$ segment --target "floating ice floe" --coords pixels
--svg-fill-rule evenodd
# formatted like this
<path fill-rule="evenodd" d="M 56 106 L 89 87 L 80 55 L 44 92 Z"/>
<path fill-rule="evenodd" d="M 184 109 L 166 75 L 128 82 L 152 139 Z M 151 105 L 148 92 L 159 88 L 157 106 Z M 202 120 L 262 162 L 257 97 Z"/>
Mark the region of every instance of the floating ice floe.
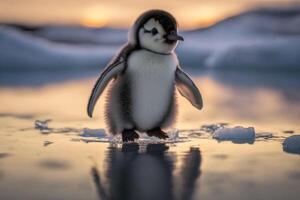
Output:
<path fill-rule="evenodd" d="M 200 130 L 208 133 L 213 133 L 220 129 L 221 129 L 228 125 L 227 123 L 219 123 L 215 124 L 206 124 L 201 126 Z"/>
<path fill-rule="evenodd" d="M 80 136 L 85 137 L 89 137 L 102 138 L 106 137 L 106 134 L 104 129 L 93 129 L 85 128 L 82 130 L 82 134 L 81 132 Z"/>
<path fill-rule="evenodd" d="M 221 141 L 231 141 L 234 143 L 247 143 L 251 144 L 254 143 L 255 139 L 255 131 L 253 127 L 243 128 L 245 127 L 238 126 L 237 127 L 231 128 L 223 128 L 218 130 L 213 134 L 213 138 L 218 140 Z"/>
<path fill-rule="evenodd" d="M 118 142 L 118 139 L 116 138 L 112 135 L 106 133 L 104 129 L 97 129 L 83 128 L 78 135 L 79 137 L 80 135 L 80 139 L 75 139 L 73 140 L 77 140 L 89 143 L 90 142 Z"/>
<path fill-rule="evenodd" d="M 46 119 L 48 120 L 35 120 L 35 124 L 34 122 L 35 127 L 34 128 L 38 130 L 43 134 L 58 133 L 62 133 L 66 134 L 71 133 L 81 133 L 82 131 L 82 129 L 72 128 L 68 127 L 58 128 L 53 128 L 48 126 L 48 122 L 49 122 L 53 121 L 50 119 Z"/>
<path fill-rule="evenodd" d="M 294 135 L 292 136 L 291 136 L 285 139 L 283 143 L 283 150 L 286 152 L 291 153 L 300 154 L 300 135 Z"/>

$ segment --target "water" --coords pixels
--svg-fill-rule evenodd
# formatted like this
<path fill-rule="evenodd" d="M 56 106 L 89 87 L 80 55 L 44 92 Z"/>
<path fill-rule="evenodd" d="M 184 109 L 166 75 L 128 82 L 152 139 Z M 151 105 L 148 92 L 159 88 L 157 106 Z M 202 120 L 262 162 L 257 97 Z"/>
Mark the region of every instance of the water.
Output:
<path fill-rule="evenodd" d="M 253 199 L 298 199 L 300 194 L 299 188 L 300 182 L 300 154 L 284 152 L 282 144 L 285 138 L 300 134 L 300 81 L 298 73 L 241 72 L 208 71 L 204 72 L 192 72 L 204 98 L 204 109 L 200 111 L 196 110 L 184 98 L 179 97 L 179 114 L 176 126 L 168 132 L 172 135 L 170 140 L 163 142 L 144 137 L 137 143 L 124 144 L 108 135 L 103 129 L 105 125 L 103 121 L 103 98 L 96 107 L 95 118 L 91 119 L 86 116 L 86 105 L 95 77 L 80 79 L 71 79 L 62 82 L 50 81 L 41 85 L 35 83 L 22 85 L 19 78 L 17 86 L 6 81 L 0 88 L 0 199 L 170 199 L 236 199 L 240 200 Z M 219 141 L 213 138 L 213 133 L 221 127 L 254 127 L 256 135 L 253 142 Z"/>

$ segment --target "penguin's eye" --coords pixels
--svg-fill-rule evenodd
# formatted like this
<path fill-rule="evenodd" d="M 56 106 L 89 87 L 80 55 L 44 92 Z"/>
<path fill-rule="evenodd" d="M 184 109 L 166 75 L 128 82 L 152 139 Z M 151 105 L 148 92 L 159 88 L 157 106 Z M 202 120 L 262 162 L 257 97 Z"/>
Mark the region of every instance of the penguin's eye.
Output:
<path fill-rule="evenodd" d="M 158 32 L 159 31 L 155 28 L 152 28 L 151 33 L 152 35 L 156 35 Z"/>

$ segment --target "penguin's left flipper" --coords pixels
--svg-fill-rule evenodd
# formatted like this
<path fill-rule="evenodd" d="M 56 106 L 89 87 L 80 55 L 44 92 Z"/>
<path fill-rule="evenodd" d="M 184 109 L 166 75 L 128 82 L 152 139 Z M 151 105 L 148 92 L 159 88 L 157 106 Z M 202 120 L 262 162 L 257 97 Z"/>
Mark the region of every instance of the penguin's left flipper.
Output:
<path fill-rule="evenodd" d="M 184 71 L 179 68 L 181 67 L 177 67 L 175 74 L 175 78 L 176 86 L 180 94 L 190 101 L 193 106 L 200 110 L 203 106 L 203 102 L 202 97 L 198 89 L 192 80 Z"/>
<path fill-rule="evenodd" d="M 87 112 L 89 117 L 92 117 L 94 107 L 98 99 L 111 79 L 115 78 L 124 71 L 125 67 L 125 63 L 124 60 L 120 59 L 118 60 L 116 60 L 108 65 L 101 74 L 96 83 L 93 89 L 90 97 L 89 100 L 87 108 Z"/>

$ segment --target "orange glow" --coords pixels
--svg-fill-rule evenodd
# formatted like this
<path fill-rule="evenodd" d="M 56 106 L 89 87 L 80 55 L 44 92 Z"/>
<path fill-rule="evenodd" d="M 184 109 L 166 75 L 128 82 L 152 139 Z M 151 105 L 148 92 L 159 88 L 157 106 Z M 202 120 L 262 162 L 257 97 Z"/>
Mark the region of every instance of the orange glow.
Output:
<path fill-rule="evenodd" d="M 106 25 L 107 23 L 107 14 L 103 8 L 98 6 L 94 7 L 92 7 L 88 8 L 84 11 L 80 20 L 80 24 L 84 26 L 98 28 L 96 27 L 101 27 Z"/>
<path fill-rule="evenodd" d="M 80 22 L 80 24 L 87 27 L 96 28 L 105 26 L 107 23 L 107 21 L 103 19 L 99 18 L 95 18 L 91 17 L 92 18 L 83 18 Z"/>

